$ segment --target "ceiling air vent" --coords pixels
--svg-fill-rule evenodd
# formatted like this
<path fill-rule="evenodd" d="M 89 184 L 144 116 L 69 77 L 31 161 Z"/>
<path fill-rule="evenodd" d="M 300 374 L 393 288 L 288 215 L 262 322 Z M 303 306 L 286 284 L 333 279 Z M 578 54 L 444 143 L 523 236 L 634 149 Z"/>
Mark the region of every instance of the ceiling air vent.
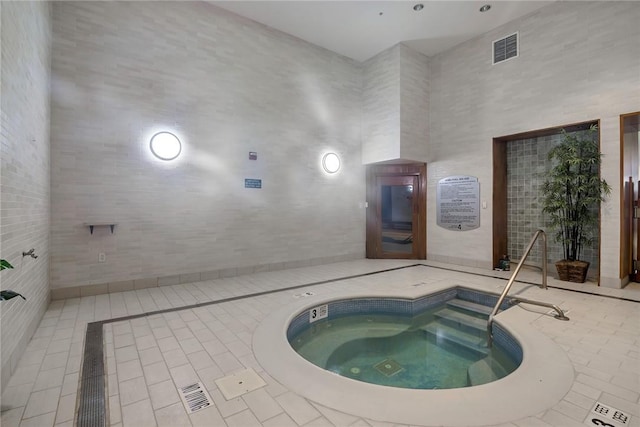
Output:
<path fill-rule="evenodd" d="M 504 38 L 497 40 L 493 42 L 493 64 L 496 64 L 517 56 L 518 56 L 518 34 L 517 32 Z"/>

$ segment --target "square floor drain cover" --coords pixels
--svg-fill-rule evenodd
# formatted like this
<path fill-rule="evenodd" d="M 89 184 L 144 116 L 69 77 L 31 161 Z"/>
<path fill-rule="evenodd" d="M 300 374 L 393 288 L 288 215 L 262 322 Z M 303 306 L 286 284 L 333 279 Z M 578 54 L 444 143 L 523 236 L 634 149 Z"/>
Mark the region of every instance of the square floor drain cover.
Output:
<path fill-rule="evenodd" d="M 405 369 L 401 365 L 392 359 L 386 359 L 373 366 L 374 368 L 380 372 L 385 376 L 390 377 L 400 372 Z"/>
<path fill-rule="evenodd" d="M 596 403 L 583 423 L 590 426 L 598 426 L 621 427 L 630 425 L 631 415 L 622 411 L 599 402 Z"/>
<path fill-rule="evenodd" d="M 212 400 L 207 391 L 202 383 L 198 382 L 184 387 L 179 387 L 179 393 L 186 410 L 190 414 L 211 406 L 213 406 Z"/>
<path fill-rule="evenodd" d="M 265 381 L 252 369 L 247 369 L 245 370 L 239 371 L 229 376 L 216 380 L 215 382 L 226 399 L 229 400 L 242 395 L 246 393 L 257 389 L 266 385 Z"/>

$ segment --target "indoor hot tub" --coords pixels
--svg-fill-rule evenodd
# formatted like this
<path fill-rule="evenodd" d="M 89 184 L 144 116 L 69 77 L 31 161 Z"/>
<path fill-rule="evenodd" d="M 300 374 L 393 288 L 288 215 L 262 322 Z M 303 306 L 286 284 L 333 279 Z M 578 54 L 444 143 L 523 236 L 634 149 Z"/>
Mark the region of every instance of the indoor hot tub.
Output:
<path fill-rule="evenodd" d="M 253 347 L 256 358 L 265 371 L 289 390 L 311 401 L 338 411 L 377 421 L 418 425 L 459 426 L 474 426 L 498 424 L 532 416 L 550 408 L 562 399 L 573 383 L 573 367 L 563 349 L 530 324 L 546 314 L 513 306 L 504 306 L 493 322 L 493 346 L 489 350 L 479 334 L 474 349 L 464 348 L 477 326 L 460 325 L 465 336 L 454 336 L 453 324 L 469 321 L 468 317 L 459 315 L 452 305 L 492 307 L 498 297 L 478 289 L 432 285 L 429 294 L 422 288 L 411 287 L 390 292 L 346 292 L 298 299 L 267 317 L 256 330 L 253 337 Z M 431 353 L 425 346 L 441 345 L 448 351 L 455 347 L 469 363 L 462 370 L 463 385 L 444 386 L 447 380 L 427 380 L 417 387 L 407 388 L 393 382 L 411 374 L 414 370 L 401 354 L 390 353 L 380 338 L 389 337 L 402 343 L 407 332 L 421 335 L 422 354 Z M 293 348 L 302 349 L 306 336 L 329 331 L 350 316 L 364 318 L 365 326 L 359 326 L 361 335 L 327 334 L 334 343 L 333 348 L 319 349 L 325 344 L 310 344 L 320 356 L 318 361 L 311 362 Z M 372 345 L 364 364 L 352 357 L 361 352 L 362 339 Z M 495 370 L 496 363 L 486 358 L 495 351 L 502 353 L 496 358 L 508 365 Z M 401 319 L 400 326 L 389 327 L 387 320 L 392 318 Z M 369 373 L 378 377 L 382 381 L 370 381 Z M 366 327 L 368 320 L 379 325 Z M 472 315 L 485 324 L 480 315 Z"/>
<path fill-rule="evenodd" d="M 518 343 L 498 325 L 493 345 L 488 345 L 487 320 L 497 297 L 464 288 L 455 288 L 413 300 L 382 298 L 362 298 L 337 301 L 302 312 L 289 325 L 287 337 L 295 351 L 313 364 L 336 374 L 360 381 L 387 386 L 415 389 L 446 389 L 479 385 L 500 379 L 514 371 L 522 361 L 522 351 Z M 503 309 L 510 308 L 508 303 L 503 305 Z"/>

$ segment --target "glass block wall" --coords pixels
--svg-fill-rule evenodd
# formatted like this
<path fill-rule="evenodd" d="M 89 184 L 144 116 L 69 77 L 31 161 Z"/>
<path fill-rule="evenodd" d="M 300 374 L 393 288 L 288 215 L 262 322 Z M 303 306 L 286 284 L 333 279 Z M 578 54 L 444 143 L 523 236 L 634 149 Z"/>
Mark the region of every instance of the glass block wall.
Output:
<path fill-rule="evenodd" d="M 561 142 L 563 135 L 552 135 L 544 137 L 514 141 L 507 143 L 507 246 L 511 260 L 516 262 L 520 260 L 528 243 L 536 230 L 540 228 L 546 231 L 548 243 L 548 266 L 550 275 L 555 275 L 555 262 L 564 258 L 562 244 L 554 240 L 555 231 L 551 229 L 546 221 L 546 215 L 542 210 L 542 197 L 541 188 L 546 174 L 552 166 L 548 159 L 548 153 L 551 148 Z M 595 237 L 592 247 L 583 247 L 582 259 L 591 263 L 587 277 L 597 277 L 598 271 L 598 232 Z M 525 264 L 541 267 L 542 252 L 537 242 Z"/>

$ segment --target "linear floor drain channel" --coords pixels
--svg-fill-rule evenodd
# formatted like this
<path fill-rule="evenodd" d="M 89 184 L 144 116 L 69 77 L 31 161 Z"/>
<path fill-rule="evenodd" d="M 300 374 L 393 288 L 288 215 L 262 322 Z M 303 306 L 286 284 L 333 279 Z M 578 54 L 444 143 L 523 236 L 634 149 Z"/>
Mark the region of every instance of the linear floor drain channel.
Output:
<path fill-rule="evenodd" d="M 182 387 L 179 388 L 179 393 L 186 410 L 190 414 L 209 407 L 213 405 L 212 400 L 205 388 L 201 382 Z"/>
<path fill-rule="evenodd" d="M 82 369 L 81 370 L 81 386 L 80 390 L 78 414 L 76 423 L 77 427 L 105 427 L 106 423 L 105 381 L 104 372 L 103 331 L 102 323 L 95 322 L 88 324 L 86 334 Z"/>
<path fill-rule="evenodd" d="M 619 427 L 622 427 L 630 425 L 631 415 L 628 414 L 622 411 L 599 402 L 596 403 L 587 417 L 583 423 L 590 426 Z"/>

